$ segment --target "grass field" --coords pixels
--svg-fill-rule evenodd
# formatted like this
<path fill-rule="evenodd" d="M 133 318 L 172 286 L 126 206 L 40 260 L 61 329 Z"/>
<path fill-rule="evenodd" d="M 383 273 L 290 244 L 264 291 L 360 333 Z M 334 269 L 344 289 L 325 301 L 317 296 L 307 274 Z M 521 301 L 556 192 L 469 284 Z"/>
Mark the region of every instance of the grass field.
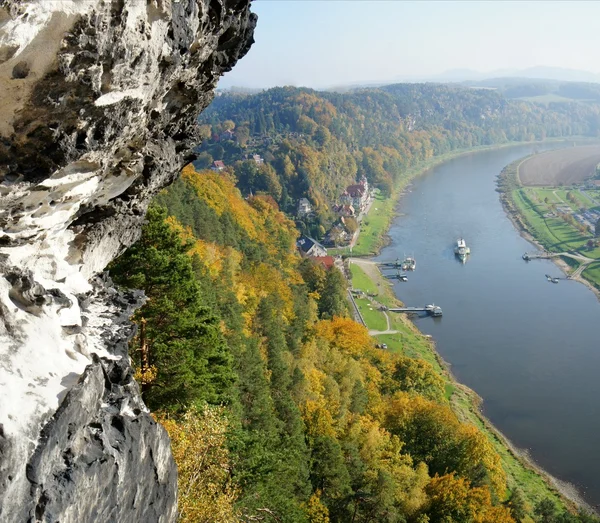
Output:
<path fill-rule="evenodd" d="M 355 302 L 368 328 L 371 330 L 385 331 L 387 328 L 387 323 L 384 315 L 368 298 L 365 297 L 361 298 L 355 298 Z"/>
<path fill-rule="evenodd" d="M 520 97 L 515 99 L 536 103 L 547 105 L 551 103 L 575 103 L 573 102 L 582 103 L 591 101 L 593 100 L 577 99 L 569 98 L 565 97 L 552 93 L 547 93 L 547 94 L 529 97 Z"/>
<path fill-rule="evenodd" d="M 384 233 L 389 227 L 394 216 L 393 212 L 396 202 L 396 198 L 386 198 L 382 193 L 378 193 L 375 197 L 375 199 L 368 214 L 363 220 L 360 226 L 361 230 L 356 244 L 352 251 L 352 255 L 362 255 L 376 252 L 383 244 L 382 238 Z"/>
<path fill-rule="evenodd" d="M 573 250 L 583 250 L 586 256 L 590 255 L 585 243 L 593 236 L 589 234 L 582 234 L 579 230 L 568 224 L 560 217 L 545 217 L 552 212 L 549 203 L 556 203 L 567 205 L 566 191 L 555 190 L 557 194 L 563 199 L 564 203 L 557 201 L 552 191 L 548 189 L 528 188 L 513 190 L 513 197 L 516 205 L 532 229 L 533 236 L 547 249 L 554 252 Z M 578 210 L 579 206 L 572 203 L 571 208 Z M 549 200 L 548 205 L 543 201 L 546 196 Z"/>

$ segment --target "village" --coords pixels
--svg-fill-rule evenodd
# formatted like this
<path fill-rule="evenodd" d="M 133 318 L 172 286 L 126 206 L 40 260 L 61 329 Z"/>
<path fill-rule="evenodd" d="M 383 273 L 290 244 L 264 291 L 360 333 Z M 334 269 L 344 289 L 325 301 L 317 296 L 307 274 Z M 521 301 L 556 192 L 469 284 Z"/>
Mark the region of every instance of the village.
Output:
<path fill-rule="evenodd" d="M 337 218 L 320 241 L 303 234 L 296 243 L 301 255 L 313 258 L 317 261 L 323 263 L 326 268 L 332 267 L 334 258 L 328 255 L 327 248 L 347 248 L 351 251 L 357 240 L 360 232 L 360 224 L 369 211 L 374 198 L 375 190 L 369 186 L 367 179 L 363 176 L 357 183 L 348 185 L 331 209 Z M 313 206 L 308 198 L 302 197 L 296 202 L 295 219 L 303 221 L 310 221 L 314 214 Z M 236 133 L 232 130 L 228 129 L 217 135 L 213 135 L 212 140 L 222 142 L 237 141 Z M 265 161 L 259 154 L 244 154 L 240 160 L 253 162 L 258 166 L 263 165 Z M 228 167 L 223 160 L 215 160 L 209 168 L 216 172 L 222 172 Z"/>

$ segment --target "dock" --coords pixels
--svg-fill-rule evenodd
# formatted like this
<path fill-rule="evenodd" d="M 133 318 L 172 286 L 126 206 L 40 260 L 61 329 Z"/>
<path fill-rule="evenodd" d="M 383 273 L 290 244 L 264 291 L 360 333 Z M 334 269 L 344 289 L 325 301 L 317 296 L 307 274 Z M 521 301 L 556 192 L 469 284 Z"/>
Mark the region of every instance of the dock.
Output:
<path fill-rule="evenodd" d="M 438 317 L 442 317 L 442 311 L 441 307 L 431 304 L 424 307 L 412 307 L 390 308 L 386 311 L 400 313 L 404 312 L 409 313 L 426 312 L 431 316 Z"/>
<path fill-rule="evenodd" d="M 396 262 L 378 262 L 377 265 L 382 268 L 394 269 L 398 269 L 402 268 L 402 262 L 398 261 L 394 261 Z"/>
<path fill-rule="evenodd" d="M 567 252 L 551 253 L 547 252 L 530 254 L 529 252 L 522 255 L 522 259 L 527 262 L 537 259 L 550 259 L 558 257 L 564 257 L 572 259 L 576 261 L 580 264 L 571 274 L 567 275 L 566 280 L 575 279 L 581 276 L 582 272 L 593 262 L 597 261 L 596 259 L 585 256 L 576 251 Z"/>

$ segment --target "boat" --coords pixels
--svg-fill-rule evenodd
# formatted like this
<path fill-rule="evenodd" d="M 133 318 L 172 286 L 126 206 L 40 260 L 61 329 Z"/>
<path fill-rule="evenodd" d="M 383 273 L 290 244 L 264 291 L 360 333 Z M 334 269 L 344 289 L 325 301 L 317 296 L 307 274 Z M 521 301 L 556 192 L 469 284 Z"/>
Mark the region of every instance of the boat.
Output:
<path fill-rule="evenodd" d="M 443 313 L 441 307 L 437 306 L 434 304 L 430 304 L 425 306 L 425 309 L 429 315 L 436 317 L 441 317 Z"/>
<path fill-rule="evenodd" d="M 402 268 L 403 270 L 407 270 L 414 271 L 416 268 L 416 261 L 414 257 L 405 257 L 405 258 L 402 264 Z"/>
<path fill-rule="evenodd" d="M 470 249 L 466 244 L 465 240 L 462 238 L 457 239 L 457 244 L 454 250 L 455 254 L 462 260 L 466 260 L 467 255 L 471 254 L 470 253 Z"/>

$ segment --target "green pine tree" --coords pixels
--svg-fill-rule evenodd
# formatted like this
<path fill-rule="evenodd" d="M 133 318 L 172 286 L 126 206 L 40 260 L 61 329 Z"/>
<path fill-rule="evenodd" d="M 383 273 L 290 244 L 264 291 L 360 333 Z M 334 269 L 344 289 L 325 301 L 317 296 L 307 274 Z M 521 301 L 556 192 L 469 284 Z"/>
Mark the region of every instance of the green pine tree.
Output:
<path fill-rule="evenodd" d="M 228 400 L 234 378 L 229 353 L 220 331 L 218 318 L 203 303 L 199 285 L 194 274 L 192 260 L 187 253 L 190 246 L 165 221 L 167 216 L 166 209 L 159 207 L 150 207 L 141 239 L 112 264 L 110 270 L 115 282 L 126 287 L 143 289 L 148 297 L 146 304 L 136 312 L 133 319 L 140 329 L 131 343 L 131 354 L 140 371 L 143 398 L 152 410 L 162 409 L 177 410 L 194 403 L 222 403 Z"/>

